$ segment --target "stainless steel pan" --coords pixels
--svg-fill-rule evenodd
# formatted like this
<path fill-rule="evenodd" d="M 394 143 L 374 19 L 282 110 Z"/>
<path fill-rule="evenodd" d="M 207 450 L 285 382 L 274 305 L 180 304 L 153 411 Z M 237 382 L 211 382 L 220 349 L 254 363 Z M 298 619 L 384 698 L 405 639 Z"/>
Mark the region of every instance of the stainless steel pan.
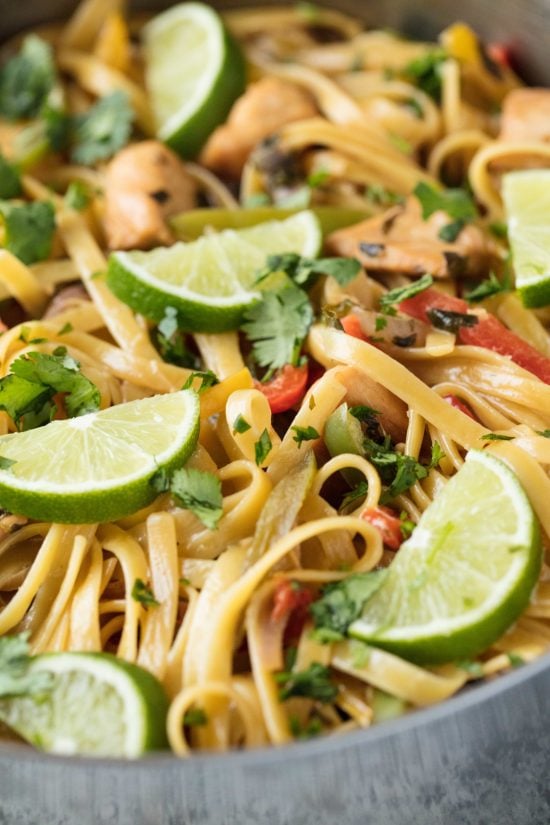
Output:
<path fill-rule="evenodd" d="M 441 705 L 364 732 L 318 740 L 289 747 L 220 756 L 200 756 L 185 762 L 166 755 L 131 763 L 47 757 L 19 745 L 0 744 L 0 825 L 550 825 L 550 657 L 489 683 L 473 689 Z M 370 24 L 394 27 L 414 36 L 430 37 L 458 17 L 472 24 L 484 38 L 509 42 L 529 77 L 550 84 L 550 0 L 464 0 L 458 5 L 452 0 L 333 0 L 332 4 L 363 18 Z M 4 38 L 27 26 L 66 16 L 76 3 L 69 0 L 0 0 L 0 38 Z M 161 8 L 169 3 L 143 0 L 135 8 Z"/>

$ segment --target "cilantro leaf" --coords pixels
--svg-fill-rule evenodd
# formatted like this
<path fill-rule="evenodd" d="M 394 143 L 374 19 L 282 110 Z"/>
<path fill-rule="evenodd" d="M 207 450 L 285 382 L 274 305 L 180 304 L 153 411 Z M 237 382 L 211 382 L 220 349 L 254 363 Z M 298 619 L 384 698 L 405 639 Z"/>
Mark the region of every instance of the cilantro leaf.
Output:
<path fill-rule="evenodd" d="M 156 332 L 156 341 L 158 349 L 164 361 L 184 367 L 189 368 L 194 368 L 198 366 L 198 360 L 196 356 L 188 350 L 185 341 L 185 335 L 179 327 L 178 314 L 177 310 L 171 306 L 166 306 L 164 312 L 164 316 L 158 324 Z"/>
<path fill-rule="evenodd" d="M 5 199 L 15 198 L 21 195 L 22 191 L 21 180 L 20 174 L 17 168 L 6 160 L 1 152 L 0 155 L 0 198 Z"/>
<path fill-rule="evenodd" d="M 386 504 L 390 502 L 397 496 L 403 493 L 416 483 L 416 481 L 427 477 L 429 470 L 439 462 L 443 455 L 437 442 L 432 449 L 432 457 L 427 466 L 421 463 L 411 456 L 404 455 L 391 448 L 391 439 L 387 436 L 381 444 L 369 438 L 365 438 L 364 445 L 366 456 L 377 469 L 382 480 L 388 487 L 381 497 L 381 503 Z"/>
<path fill-rule="evenodd" d="M 382 311 L 386 311 L 394 305 L 399 303 L 424 291 L 432 285 L 434 280 L 432 275 L 426 274 L 418 280 L 403 287 L 398 287 L 388 292 L 380 297 L 379 302 Z"/>
<path fill-rule="evenodd" d="M 52 674 L 45 671 L 29 672 L 29 666 L 32 661 L 29 651 L 29 646 L 28 642 L 29 632 L 0 638 L 0 697 L 31 695 L 46 693 L 52 684 Z"/>
<path fill-rule="evenodd" d="M 348 413 L 361 422 L 372 423 L 380 413 L 380 412 L 367 405 L 356 405 L 349 408 Z"/>
<path fill-rule="evenodd" d="M 462 660 L 455 663 L 458 668 L 465 671 L 471 676 L 476 679 L 482 678 L 484 674 L 483 668 L 479 662 L 467 660 Z"/>
<path fill-rule="evenodd" d="M 358 573 L 347 577 L 341 581 L 328 585 L 323 589 L 321 598 L 310 605 L 310 612 L 313 618 L 316 629 L 330 630 L 334 635 L 334 639 L 345 636 L 348 628 L 354 620 L 360 616 L 366 603 L 379 588 L 387 574 L 386 569 L 364 573 Z"/>
<path fill-rule="evenodd" d="M 461 232 L 465 225 L 465 219 L 460 218 L 442 227 L 438 232 L 438 237 L 442 240 L 448 242 L 454 242 Z"/>
<path fill-rule="evenodd" d="M 261 434 L 259 439 L 255 444 L 255 461 L 258 466 L 261 466 L 264 462 L 272 448 L 272 443 L 267 429 L 264 429 Z"/>
<path fill-rule="evenodd" d="M 338 689 L 331 680 L 329 668 L 314 661 L 306 670 L 295 672 L 284 671 L 274 675 L 275 681 L 281 686 L 279 690 L 279 700 L 284 701 L 293 696 L 307 697 L 325 703 L 333 701 L 338 693 Z"/>
<path fill-rule="evenodd" d="M 521 656 L 514 652 L 510 650 L 507 654 L 510 665 L 514 668 L 518 667 L 525 664 L 525 660 Z"/>
<path fill-rule="evenodd" d="M 16 256 L 25 264 L 30 264 L 47 258 L 50 254 L 55 226 L 55 213 L 52 203 L 41 201 L 30 202 L 32 203 L 14 204 L 0 201 L 0 213 L 4 221 L 5 229 L 5 247 Z"/>
<path fill-rule="evenodd" d="M 413 192 L 421 204 L 423 220 L 427 219 L 434 213 L 438 211 L 444 211 L 456 221 L 460 220 L 465 222 L 477 218 L 477 210 L 475 204 L 467 191 L 459 188 L 450 188 L 440 191 L 423 181 L 417 184 Z"/>
<path fill-rule="evenodd" d="M 137 578 L 134 583 L 131 593 L 131 596 L 133 600 L 142 604 L 146 609 L 150 607 L 156 607 L 160 604 L 156 599 L 151 589 L 145 583 L 142 579 Z"/>
<path fill-rule="evenodd" d="M 100 99 L 86 112 L 75 117 L 73 121 L 72 137 L 74 142 L 71 152 L 71 158 L 73 162 L 91 165 L 100 160 L 109 158 L 126 144 L 130 136 L 133 117 L 133 112 L 129 102 L 128 95 L 124 92 L 118 90 Z"/>
<path fill-rule="evenodd" d="M 481 436 L 481 440 L 486 441 L 507 441 L 514 440 L 514 436 L 508 436 L 504 434 L 494 433 L 488 433 L 488 434 Z"/>
<path fill-rule="evenodd" d="M 292 426 L 291 429 L 295 431 L 295 436 L 294 434 L 293 439 L 298 445 L 299 448 L 301 445 L 304 441 L 316 440 L 314 439 L 320 438 L 320 435 L 314 427 L 310 426 L 304 427 L 296 426 Z"/>
<path fill-rule="evenodd" d="M 212 530 L 217 528 L 220 519 L 223 513 L 222 505 L 223 499 L 220 479 L 211 472 L 190 468 L 183 468 L 178 470 L 173 474 L 170 486 L 171 493 L 178 504 L 194 513 L 205 526 Z"/>
<path fill-rule="evenodd" d="M 251 429 L 251 426 L 241 414 L 239 414 L 233 423 L 233 433 L 237 433 L 241 434 Z"/>
<path fill-rule="evenodd" d="M 365 188 L 365 197 L 373 203 L 382 206 L 390 206 L 402 203 L 405 200 L 403 196 L 387 189 L 384 186 L 376 184 L 371 184 Z"/>
<path fill-rule="evenodd" d="M 80 372 L 78 362 L 66 355 L 66 348 L 60 347 L 51 355 L 33 352 L 17 358 L 11 365 L 11 373 L 0 379 L 0 409 L 5 410 L 18 427 L 23 423 L 23 429 L 30 429 L 48 422 L 56 411 L 56 407 L 53 398 L 56 393 L 61 392 L 66 393 L 65 406 L 69 417 L 75 417 L 99 409 L 100 401 L 100 393 L 96 386 Z"/>
<path fill-rule="evenodd" d="M 479 320 L 477 316 L 473 314 L 461 313 L 434 307 L 427 310 L 427 315 L 431 323 L 435 328 L 449 332 L 457 333 L 461 327 L 472 327 L 478 324 Z"/>
<path fill-rule="evenodd" d="M 196 371 L 192 372 L 183 385 L 181 389 L 193 389 L 193 383 L 195 379 L 200 379 L 201 383 L 197 391 L 200 394 L 209 388 L 219 383 L 219 379 L 212 371 L 208 370 L 206 371 Z"/>
<path fill-rule="evenodd" d="M 257 282 L 264 280 L 275 272 L 283 272 L 296 284 L 305 288 L 311 286 L 317 275 L 325 275 L 333 277 L 342 287 L 357 277 L 362 267 L 359 261 L 353 258 L 331 258 L 313 259 L 302 257 L 295 253 L 283 253 L 275 255 L 271 255 L 267 257 L 265 266 L 259 272 L 257 276 Z"/>
<path fill-rule="evenodd" d="M 447 58 L 446 52 L 442 49 L 436 48 L 417 58 L 408 63 L 404 70 L 404 76 L 425 92 L 437 102 L 440 102 L 442 82 L 441 75 L 441 65 Z"/>
<path fill-rule="evenodd" d="M 0 456 L 0 469 L 5 470 L 10 470 L 10 469 L 13 465 L 17 463 L 17 461 L 8 458 L 3 456 Z"/>
<path fill-rule="evenodd" d="M 550 429 L 546 429 L 541 431 L 536 431 L 537 434 L 545 438 L 550 438 Z"/>
<path fill-rule="evenodd" d="M 183 720 L 183 724 L 190 727 L 207 725 L 208 721 L 208 717 L 204 709 L 198 707 L 190 709 L 184 713 Z"/>
<path fill-rule="evenodd" d="M 0 70 L 0 115 L 10 119 L 27 118 L 32 118 L 38 115 L 55 83 L 55 68 L 51 46 L 42 39 L 34 35 L 26 37 L 18 54 L 9 60 Z"/>
<path fill-rule="evenodd" d="M 67 207 L 79 211 L 84 210 L 90 202 L 91 196 L 89 188 L 83 181 L 75 180 L 70 183 L 65 194 L 64 200 Z"/>
<path fill-rule="evenodd" d="M 312 716 L 304 726 L 298 716 L 292 715 L 289 718 L 289 725 L 291 734 L 295 739 L 304 740 L 312 738 L 321 734 L 323 727 L 322 721 L 319 716 L 315 715 Z"/>
<path fill-rule="evenodd" d="M 509 279 L 505 279 L 501 282 L 492 271 L 487 279 L 483 280 L 477 287 L 468 292 L 464 296 L 469 303 L 475 303 L 500 293 L 510 291 Z"/>
<path fill-rule="evenodd" d="M 262 294 L 262 300 L 256 303 L 245 312 L 245 321 L 240 328 L 252 344 L 253 357 L 259 365 L 272 370 L 297 362 L 301 345 L 313 321 L 313 311 L 307 295 L 304 291 L 291 284 L 276 292 L 269 291 Z"/>

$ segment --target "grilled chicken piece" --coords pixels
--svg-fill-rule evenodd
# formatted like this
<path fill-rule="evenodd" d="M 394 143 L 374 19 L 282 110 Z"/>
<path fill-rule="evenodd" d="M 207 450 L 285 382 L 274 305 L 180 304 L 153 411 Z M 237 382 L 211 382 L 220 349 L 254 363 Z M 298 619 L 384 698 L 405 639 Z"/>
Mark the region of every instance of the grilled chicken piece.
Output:
<path fill-rule="evenodd" d="M 89 296 L 85 288 L 80 284 L 72 284 L 60 289 L 54 296 L 49 303 L 42 317 L 46 319 L 52 318 L 73 307 L 83 301 L 89 301 Z"/>
<path fill-rule="evenodd" d="M 274 77 L 266 77 L 250 86 L 243 96 L 238 99 L 231 111 L 227 122 L 214 131 L 201 154 L 201 163 L 223 176 L 238 178 L 251 152 L 255 145 L 288 123 L 317 116 L 318 111 L 310 95 L 298 86 L 288 81 Z"/>
<path fill-rule="evenodd" d="M 327 237 L 327 247 L 334 255 L 358 258 L 368 271 L 396 272 L 414 276 L 429 272 L 436 278 L 480 276 L 487 271 L 493 252 L 493 244 L 476 225 L 466 225 L 453 242 L 446 242 L 439 237 L 440 230 L 454 221 L 443 211 L 434 212 L 426 221 L 422 217 L 420 203 L 416 197 L 410 197 L 405 204 L 393 207 L 386 212 L 350 227 L 338 230 Z"/>
<path fill-rule="evenodd" d="M 502 109 L 500 139 L 505 140 L 550 142 L 550 89 L 540 88 L 519 88 L 513 90 L 505 97 Z"/>
<path fill-rule="evenodd" d="M 176 240 L 166 222 L 168 217 L 193 208 L 196 204 L 197 185 L 186 170 L 182 162 L 175 153 L 158 141 L 148 140 L 128 146 L 119 152 L 109 164 L 106 175 L 104 228 L 110 249 L 146 249 L 154 246 L 171 244 Z"/>

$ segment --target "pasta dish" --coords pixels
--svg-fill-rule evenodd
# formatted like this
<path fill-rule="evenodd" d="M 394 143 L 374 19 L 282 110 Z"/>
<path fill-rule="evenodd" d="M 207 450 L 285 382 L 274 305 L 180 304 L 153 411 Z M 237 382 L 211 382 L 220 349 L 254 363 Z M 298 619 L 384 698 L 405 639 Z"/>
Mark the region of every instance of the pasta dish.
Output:
<path fill-rule="evenodd" d="M 177 755 L 263 746 L 364 728 L 447 699 L 472 682 L 493 679 L 544 654 L 550 644 L 550 478 L 550 90 L 524 87 L 506 44 L 484 43 L 461 21 L 442 31 L 437 42 L 418 42 L 309 3 L 217 12 L 199 3 L 182 3 L 158 15 L 128 15 L 120 0 L 83 0 L 68 21 L 26 32 L 4 45 L 0 67 L 0 738 L 18 737 L 52 752 L 136 757 L 147 750 L 169 748 Z"/>

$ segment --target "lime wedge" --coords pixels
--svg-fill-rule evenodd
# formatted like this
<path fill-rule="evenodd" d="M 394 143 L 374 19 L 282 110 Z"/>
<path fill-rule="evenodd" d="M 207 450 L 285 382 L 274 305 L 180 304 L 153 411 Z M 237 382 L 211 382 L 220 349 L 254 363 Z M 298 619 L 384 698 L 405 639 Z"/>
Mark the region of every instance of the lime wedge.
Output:
<path fill-rule="evenodd" d="M 238 328 L 245 309 L 259 299 L 259 292 L 254 290 L 257 272 L 265 264 L 267 255 L 288 252 L 295 252 L 308 257 L 316 257 L 321 244 L 321 230 L 315 215 L 308 210 L 281 221 L 271 221 L 240 230 L 228 230 L 202 237 L 190 243 L 179 242 L 168 248 L 159 248 L 146 252 L 137 251 L 112 253 L 109 260 L 108 283 L 112 291 L 135 311 L 155 320 L 161 320 L 167 306 L 175 306 L 186 329 L 201 332 L 217 332 Z"/>
<path fill-rule="evenodd" d="M 272 206 L 263 206 L 243 209 L 205 208 L 187 211 L 170 218 L 170 225 L 176 236 L 180 239 L 185 241 L 194 240 L 203 234 L 206 227 L 219 231 L 225 229 L 241 229 L 271 220 L 282 220 L 295 214 L 301 210 L 281 208 Z M 338 229 L 346 227 L 359 222 L 370 216 L 368 212 L 344 207 L 318 206 L 311 210 L 317 217 L 324 236 Z"/>
<path fill-rule="evenodd" d="M 550 304 L 550 169 L 532 169 L 510 173 L 504 176 L 502 190 L 508 221 L 508 231 L 512 252 L 517 288 L 526 307 L 538 307 Z"/>
<path fill-rule="evenodd" d="M 134 758 L 146 751 L 162 749 L 167 746 L 165 727 L 168 702 L 162 687 L 155 677 L 141 668 L 105 653 L 61 653 L 40 655 L 34 658 L 27 671 L 31 679 L 33 675 L 45 674 L 44 689 L 36 694 L 0 698 L 0 719 L 23 738 L 42 750 L 58 754 L 101 756 Z"/>
<path fill-rule="evenodd" d="M 239 49 L 226 30 L 218 14 L 209 6 L 199 3 L 184 3 L 175 6 L 154 18 L 143 30 L 146 80 L 159 137 L 186 157 L 195 157 L 212 131 L 225 120 L 235 100 L 245 90 L 245 64 Z"/>
<path fill-rule="evenodd" d="M 40 520 L 62 523 L 92 523 L 115 520 L 138 510 L 154 499 L 155 493 L 149 482 L 156 471 L 182 465 L 193 450 L 197 440 L 199 424 L 199 400 L 195 391 L 187 390 L 137 400 L 71 419 L 55 421 L 37 429 L 0 436 L 0 455 L 8 467 L 0 470 L 0 507 L 10 512 Z"/>
<path fill-rule="evenodd" d="M 514 622 L 527 605 L 539 575 L 541 563 L 541 542 L 538 524 L 528 500 L 516 477 L 506 465 L 486 452 L 470 451 L 465 463 L 423 514 L 411 537 L 402 545 L 382 585 L 367 603 L 362 617 L 351 625 L 350 634 L 416 662 L 431 663 L 467 659 L 489 646 Z"/>

